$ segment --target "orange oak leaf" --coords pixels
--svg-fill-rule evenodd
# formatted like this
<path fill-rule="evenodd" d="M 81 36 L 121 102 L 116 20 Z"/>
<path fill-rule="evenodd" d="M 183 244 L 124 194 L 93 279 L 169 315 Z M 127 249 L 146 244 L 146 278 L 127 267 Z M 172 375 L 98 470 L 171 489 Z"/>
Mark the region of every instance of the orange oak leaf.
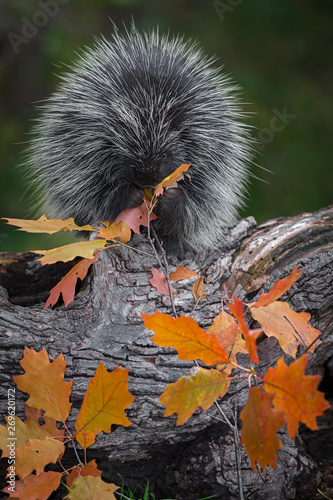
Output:
<path fill-rule="evenodd" d="M 182 164 L 181 166 L 177 168 L 174 172 L 165 178 L 164 178 L 162 182 L 160 183 L 155 187 L 154 194 L 156 197 L 160 196 L 163 192 L 164 188 L 170 187 L 171 185 L 175 183 L 182 178 L 183 178 L 183 173 L 187 171 L 190 166 L 190 164 Z"/>
<path fill-rule="evenodd" d="M 119 238 L 123 243 L 127 243 L 131 238 L 131 228 L 124 221 L 120 221 L 119 223 L 107 221 L 102 224 L 106 227 L 100 228 L 97 237 L 108 240 L 113 240 Z"/>
<path fill-rule="evenodd" d="M 140 234 L 140 226 L 148 226 L 148 212 L 150 211 L 151 205 L 149 202 L 145 201 L 139 207 L 132 209 L 125 209 L 119 214 L 115 220 L 116 225 L 117 224 L 122 221 L 126 223 L 135 233 Z M 150 213 L 149 220 L 152 221 L 158 218 L 155 213 Z"/>
<path fill-rule="evenodd" d="M 166 406 L 165 417 L 178 412 L 177 425 L 184 424 L 192 415 L 199 406 L 205 411 L 212 405 L 217 398 L 224 396 L 229 388 L 230 382 L 226 375 L 217 370 L 200 368 L 193 377 L 182 377 L 174 383 L 167 386 L 160 398 L 160 402 Z"/>
<path fill-rule="evenodd" d="M 209 335 L 197 324 L 193 318 L 184 316 L 183 315 L 177 318 L 155 311 L 155 315 L 145 314 L 142 313 L 145 327 L 154 331 L 155 335 L 151 340 L 158 345 L 177 349 L 179 359 L 186 360 L 190 360 L 201 359 L 206 365 L 213 365 L 219 362 L 229 362 L 226 353 L 219 345 L 217 338 L 213 335 Z"/>
<path fill-rule="evenodd" d="M 9 225 L 19 226 L 19 231 L 25 231 L 31 233 L 42 233 L 53 234 L 60 231 L 71 231 L 75 230 L 84 231 L 94 231 L 93 227 L 90 225 L 80 226 L 76 225 L 73 218 L 69 218 L 65 220 L 57 219 L 47 219 L 45 215 L 43 215 L 37 220 L 14 219 L 12 218 L 2 218 L 2 220 L 7 220 Z"/>
<path fill-rule="evenodd" d="M 236 295 L 234 295 L 234 302 L 229 304 L 228 305 L 229 309 L 237 320 L 239 324 L 239 328 L 244 336 L 246 343 L 246 347 L 249 354 L 251 360 L 256 363 L 259 363 L 259 358 L 257 352 L 256 343 L 256 339 L 261 332 L 261 330 L 250 330 L 247 325 L 245 321 L 243 307 L 243 302 L 238 299 Z"/>
<path fill-rule="evenodd" d="M 177 270 L 169 274 L 170 280 L 176 281 L 185 279 L 191 277 L 196 277 L 200 276 L 194 271 L 190 269 L 183 266 L 177 266 Z"/>
<path fill-rule="evenodd" d="M 200 301 L 206 299 L 207 296 L 205 294 L 205 286 L 204 282 L 203 277 L 200 276 L 194 283 L 192 289 L 192 293 L 195 301 L 196 301 L 200 299 Z"/>
<path fill-rule="evenodd" d="M 222 308 L 222 310 L 214 319 L 212 324 L 208 329 L 208 333 L 211 333 L 217 335 L 223 331 L 224 330 L 231 326 L 237 326 L 237 328 L 239 328 L 233 316 L 229 314 L 227 314 Z"/>
<path fill-rule="evenodd" d="M 243 421 L 241 444 L 244 444 L 251 462 L 252 468 L 256 471 L 255 461 L 259 463 L 265 472 L 266 465 L 277 469 L 277 459 L 276 450 L 283 448 L 276 435 L 277 430 L 286 423 L 286 418 L 283 412 L 277 410 L 272 407 L 273 394 L 264 393 L 262 387 L 254 387 L 249 389 L 249 396 L 246 405 L 240 414 L 240 419 Z"/>
<path fill-rule="evenodd" d="M 120 488 L 116 485 L 104 482 L 100 477 L 86 476 L 78 476 L 73 482 L 70 490 L 65 499 L 70 500 L 86 499 L 93 500 L 117 500 L 113 493 L 115 491 Z"/>
<path fill-rule="evenodd" d="M 222 309 L 221 313 L 213 319 L 213 324 L 208 329 L 208 333 L 212 333 L 217 337 L 219 344 L 225 351 L 231 363 L 237 363 L 237 353 L 248 353 L 245 341 L 242 336 L 239 326 L 232 315 L 228 314 Z M 230 364 L 221 364 L 216 367 L 224 373 L 224 374 L 229 375 L 234 367 Z"/>
<path fill-rule="evenodd" d="M 292 310 L 287 302 L 276 301 L 265 307 L 252 307 L 251 312 L 254 319 L 259 322 L 267 336 L 275 336 L 284 352 L 295 358 L 299 344 L 305 348 L 311 344 L 321 333 L 309 324 L 311 316 L 309 313 L 303 312 L 298 313 Z M 313 352 L 318 343 L 315 343 L 309 350 Z"/>
<path fill-rule="evenodd" d="M 218 365 L 217 368 L 223 371 L 224 374 L 229 375 L 234 367 L 233 367 L 231 363 L 237 364 L 237 354 L 240 353 L 248 354 L 246 343 L 242 336 L 240 331 L 238 325 L 228 327 L 226 330 L 225 330 L 217 335 L 218 340 L 220 345 L 226 352 L 230 361 L 230 364 L 222 366 Z"/>
<path fill-rule="evenodd" d="M 19 481 L 15 481 L 15 486 L 11 491 L 10 486 L 3 489 L 4 493 L 9 493 L 11 498 L 12 497 L 22 500 L 46 500 L 50 497 L 51 493 L 59 487 L 62 476 L 62 473 L 51 471 L 47 472 L 43 472 L 38 476 L 32 474 Z"/>
<path fill-rule="evenodd" d="M 90 381 L 82 403 L 81 409 L 76 420 L 75 427 L 77 431 L 76 438 L 83 448 L 86 448 L 95 442 L 95 437 L 100 431 L 109 432 L 112 424 L 127 426 L 131 424 L 125 415 L 125 408 L 131 404 L 134 399 L 128 390 L 127 386 L 128 374 L 128 369 L 121 369 L 117 366 L 113 372 L 108 372 L 103 363 L 97 367 L 95 375 Z"/>
<path fill-rule="evenodd" d="M 149 281 L 154 288 L 161 294 L 170 295 L 167 283 L 166 278 L 163 272 L 153 267 L 152 270 L 152 274 L 153 276 Z M 171 289 L 174 294 L 176 293 L 172 286 L 171 285 Z"/>
<path fill-rule="evenodd" d="M 62 441 L 65 435 L 65 429 L 60 430 L 58 429 L 56 420 L 53 419 L 42 414 L 40 409 L 33 408 L 25 404 L 26 423 L 33 421 L 42 431 L 46 431 L 49 436 L 53 437 Z M 35 437 L 42 437 L 40 436 L 35 436 L 29 435 L 30 438 Z"/>
<path fill-rule="evenodd" d="M 48 250 L 36 250 L 31 252 L 44 256 L 38 259 L 42 265 L 49 264 L 53 264 L 59 261 L 66 262 L 70 261 L 78 257 L 90 259 L 95 259 L 95 251 L 105 248 L 108 244 L 107 240 L 98 239 L 88 241 L 81 241 L 60 247 Z"/>
<path fill-rule="evenodd" d="M 57 302 L 61 293 L 63 298 L 65 306 L 66 307 L 74 300 L 75 292 L 77 281 L 79 279 L 83 280 L 87 274 L 90 267 L 93 263 L 97 261 L 98 255 L 93 259 L 84 259 L 79 262 L 68 272 L 56 286 L 51 289 L 49 297 L 43 309 L 44 310 L 50 306 L 54 306 Z"/>
<path fill-rule="evenodd" d="M 304 423 L 312 430 L 317 429 L 316 417 L 322 415 L 324 411 L 330 407 L 328 402 L 322 393 L 317 390 L 321 378 L 319 375 L 313 376 L 309 376 L 304 374 L 309 355 L 304 354 L 289 366 L 284 363 L 283 356 L 278 360 L 275 368 L 270 367 L 264 377 L 265 390 L 270 393 L 273 393 L 273 402 L 276 409 L 284 412 L 288 421 L 288 432 L 291 438 L 295 438 L 298 427 L 300 421 Z"/>
<path fill-rule="evenodd" d="M 77 467 L 73 468 L 69 475 L 67 476 L 66 481 L 68 487 L 70 487 L 76 477 L 80 475 L 85 477 L 86 476 L 100 477 L 102 473 L 103 472 L 97 469 L 97 465 L 95 460 L 91 460 L 86 466 L 82 467 Z"/>
<path fill-rule="evenodd" d="M 24 446 L 18 447 L 15 451 L 15 456 L 16 474 L 18 474 L 20 478 L 24 478 L 35 470 L 38 477 L 43 471 L 45 466 L 50 463 L 54 463 L 61 458 L 65 450 L 64 444 L 53 438 L 49 437 L 45 437 L 44 439 L 29 439 Z"/>
<path fill-rule="evenodd" d="M 298 273 L 298 267 L 300 266 L 295 266 L 289 276 L 276 282 L 268 293 L 261 295 L 258 300 L 254 303 L 250 304 L 251 306 L 260 307 L 265 307 L 280 298 L 284 293 L 290 289 L 293 284 L 297 281 L 303 272 L 303 269 Z"/>
<path fill-rule="evenodd" d="M 45 411 L 45 415 L 58 421 L 65 422 L 69 414 L 71 407 L 69 400 L 72 385 L 72 381 L 68 382 L 64 382 L 64 377 L 66 362 L 61 353 L 51 364 L 45 348 L 38 352 L 25 346 L 24 356 L 20 363 L 25 372 L 23 375 L 14 376 L 13 379 L 19 389 L 24 392 L 28 393 L 30 397 L 27 402 L 28 405 L 35 408 L 39 408 Z"/>

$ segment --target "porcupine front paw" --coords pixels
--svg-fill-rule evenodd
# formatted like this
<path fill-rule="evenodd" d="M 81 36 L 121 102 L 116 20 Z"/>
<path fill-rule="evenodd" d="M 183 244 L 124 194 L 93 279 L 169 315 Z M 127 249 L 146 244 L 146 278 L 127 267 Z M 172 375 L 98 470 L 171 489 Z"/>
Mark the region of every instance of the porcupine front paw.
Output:
<path fill-rule="evenodd" d="M 139 207 L 142 203 L 143 202 L 144 190 L 136 185 L 128 184 L 125 189 L 123 194 L 124 198 L 124 208 L 122 209 L 125 209 L 130 208 L 128 209 Z"/>
<path fill-rule="evenodd" d="M 186 197 L 183 191 L 178 188 L 170 188 L 159 198 L 155 213 L 160 218 L 153 222 L 156 231 L 161 244 L 168 255 L 175 255 L 180 259 L 184 258 L 189 250 L 188 246 L 186 244 L 186 240 L 184 219 L 185 211 Z"/>

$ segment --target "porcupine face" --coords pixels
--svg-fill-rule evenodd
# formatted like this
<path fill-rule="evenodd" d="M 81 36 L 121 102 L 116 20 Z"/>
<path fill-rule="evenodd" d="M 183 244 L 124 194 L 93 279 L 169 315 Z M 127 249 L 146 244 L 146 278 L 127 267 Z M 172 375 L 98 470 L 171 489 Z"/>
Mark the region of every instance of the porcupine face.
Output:
<path fill-rule="evenodd" d="M 189 178 L 179 181 L 178 188 L 169 189 L 159 200 L 157 208 L 158 220 L 153 223 L 167 251 L 182 254 L 188 250 L 195 252 L 217 246 L 223 239 L 223 231 L 226 226 L 233 224 L 242 201 L 247 181 L 247 163 L 252 154 L 247 129 L 239 120 L 242 116 L 233 85 L 228 78 L 212 67 L 212 62 L 196 47 L 180 39 L 160 36 L 157 31 L 141 35 L 134 27 L 123 36 L 116 32 L 111 43 L 100 39 L 95 48 L 86 50 L 63 78 L 58 89 L 42 108 L 42 115 L 35 129 L 36 137 L 31 149 L 30 168 L 42 189 L 47 215 L 51 217 L 74 217 L 79 224 L 92 223 L 113 219 L 124 209 L 139 206 L 142 202 L 143 188 L 154 187 L 182 163 L 190 163 Z"/>

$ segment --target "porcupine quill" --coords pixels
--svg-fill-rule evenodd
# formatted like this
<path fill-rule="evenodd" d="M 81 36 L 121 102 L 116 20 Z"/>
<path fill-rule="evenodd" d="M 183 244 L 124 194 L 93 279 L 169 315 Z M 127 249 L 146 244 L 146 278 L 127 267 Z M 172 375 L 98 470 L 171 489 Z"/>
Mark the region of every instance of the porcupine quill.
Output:
<path fill-rule="evenodd" d="M 197 45 L 177 37 L 161 36 L 157 30 L 140 34 L 134 26 L 123 34 L 116 30 L 111 42 L 101 38 L 92 49 L 86 49 L 61 80 L 56 92 L 41 106 L 41 115 L 34 129 L 35 137 L 30 148 L 29 168 L 41 197 L 45 213 L 49 217 L 63 218 L 74 217 L 78 224 L 94 224 L 113 219 L 125 208 L 133 208 L 141 205 L 144 188 L 153 187 L 183 163 L 190 163 L 189 176 L 179 181 L 176 187 L 169 188 L 159 199 L 156 212 L 160 218 L 152 223 L 167 253 L 183 256 L 188 252 L 196 253 L 223 245 L 225 228 L 236 223 L 238 211 L 242 207 L 248 181 L 248 166 L 252 157 L 249 127 L 241 122 L 243 115 L 237 93 L 238 89 L 227 76 L 213 66 L 215 60 L 204 55 Z"/>

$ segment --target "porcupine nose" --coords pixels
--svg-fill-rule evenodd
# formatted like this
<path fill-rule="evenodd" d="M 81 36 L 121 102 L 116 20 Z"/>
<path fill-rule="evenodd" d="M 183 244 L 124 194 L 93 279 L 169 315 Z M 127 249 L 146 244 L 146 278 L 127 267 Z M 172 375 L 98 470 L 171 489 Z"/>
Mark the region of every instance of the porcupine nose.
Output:
<path fill-rule="evenodd" d="M 150 187 L 148 188 L 153 188 L 160 182 L 158 174 L 158 171 L 156 167 L 154 169 L 154 165 L 149 165 L 148 168 L 142 169 L 134 169 L 132 178 L 133 182 L 140 186 L 141 187 L 145 188 Z"/>

